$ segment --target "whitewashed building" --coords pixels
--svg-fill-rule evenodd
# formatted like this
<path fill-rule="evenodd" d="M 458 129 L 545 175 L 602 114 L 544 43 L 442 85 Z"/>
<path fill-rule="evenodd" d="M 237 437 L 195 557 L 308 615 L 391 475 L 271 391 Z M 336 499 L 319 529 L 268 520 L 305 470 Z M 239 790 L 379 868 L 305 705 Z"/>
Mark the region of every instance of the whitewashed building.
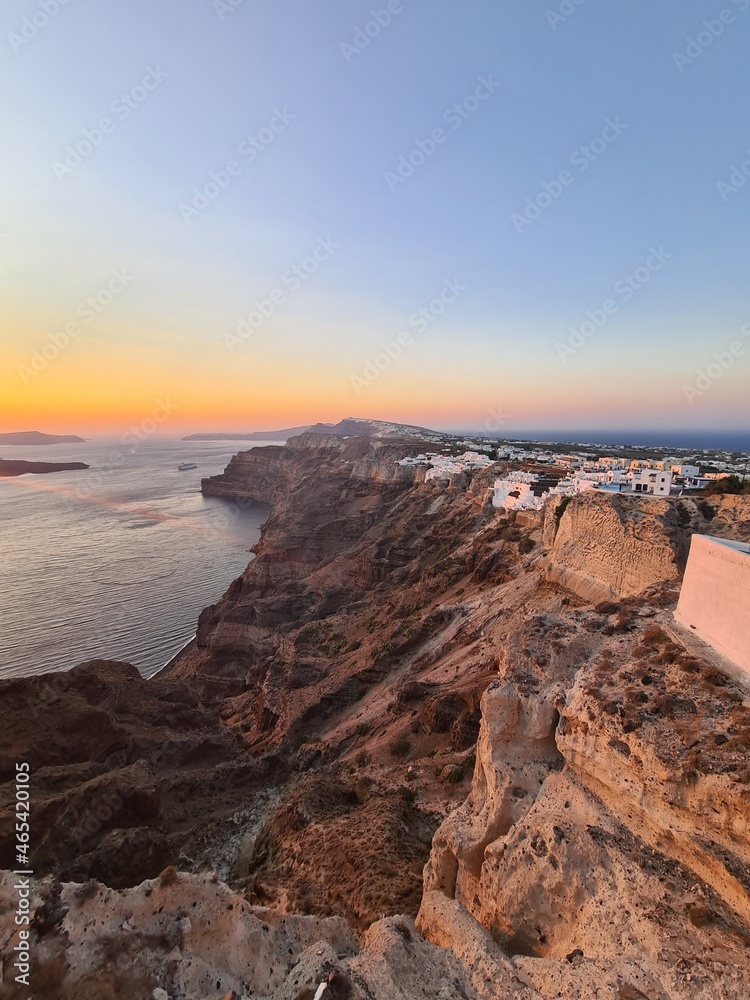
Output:
<path fill-rule="evenodd" d="M 642 469 L 634 474 L 632 480 L 632 486 L 633 492 L 661 496 L 669 496 L 672 485 L 672 473 L 653 469 Z"/>
<path fill-rule="evenodd" d="M 543 505 L 543 498 L 535 496 L 531 488 L 537 480 L 537 476 L 531 473 L 517 472 L 510 474 L 505 478 L 495 480 L 492 503 L 495 508 L 503 508 L 507 510 L 528 509 L 540 509 Z"/>
<path fill-rule="evenodd" d="M 700 469 L 698 466 L 686 464 L 671 465 L 671 470 L 672 474 L 683 478 L 694 478 L 700 476 Z"/>

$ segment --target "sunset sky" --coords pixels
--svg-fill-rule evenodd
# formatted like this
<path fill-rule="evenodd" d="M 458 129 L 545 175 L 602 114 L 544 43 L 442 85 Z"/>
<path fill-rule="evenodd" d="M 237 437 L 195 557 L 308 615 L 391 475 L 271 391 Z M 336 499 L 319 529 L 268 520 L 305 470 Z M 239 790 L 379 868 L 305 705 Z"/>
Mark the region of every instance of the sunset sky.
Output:
<path fill-rule="evenodd" d="M 361 415 L 444 428 L 485 428 L 499 432 L 559 427 L 747 429 L 750 380 L 749 218 L 750 130 L 748 119 L 750 0 L 726 0 L 724 22 L 719 4 L 529 0 L 454 2 L 443 0 L 326 0 L 135 0 L 118 4 L 78 0 L 8 0 L 0 11 L 3 150 L 0 169 L 0 429 L 112 433 L 148 416 L 165 399 L 175 408 L 164 431 L 263 429 Z"/>

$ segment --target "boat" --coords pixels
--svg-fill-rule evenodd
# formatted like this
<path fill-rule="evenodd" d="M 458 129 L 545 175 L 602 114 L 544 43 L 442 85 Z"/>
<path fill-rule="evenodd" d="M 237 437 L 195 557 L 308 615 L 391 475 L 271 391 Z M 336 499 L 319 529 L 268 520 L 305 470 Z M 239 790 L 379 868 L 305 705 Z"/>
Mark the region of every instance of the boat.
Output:
<path fill-rule="evenodd" d="M 187 463 L 183 462 L 178 467 L 178 471 L 186 471 L 196 469 L 197 465 L 194 463 Z"/>

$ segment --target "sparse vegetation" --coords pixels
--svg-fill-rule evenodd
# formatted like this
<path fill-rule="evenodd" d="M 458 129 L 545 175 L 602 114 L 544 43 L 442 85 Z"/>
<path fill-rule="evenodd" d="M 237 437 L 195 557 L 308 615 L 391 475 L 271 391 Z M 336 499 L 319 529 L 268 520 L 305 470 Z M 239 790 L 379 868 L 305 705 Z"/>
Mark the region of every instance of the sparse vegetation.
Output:
<path fill-rule="evenodd" d="M 454 766 L 448 773 L 445 779 L 446 783 L 454 785 L 459 784 L 464 780 L 464 771 L 462 767 L 458 766 Z"/>
<path fill-rule="evenodd" d="M 641 643 L 646 646 L 658 646 L 669 640 L 664 630 L 655 625 L 649 625 L 644 630 L 641 639 Z"/>
<path fill-rule="evenodd" d="M 376 626 L 377 616 L 376 614 L 372 614 L 365 619 L 363 624 L 365 629 L 368 633 L 372 633 Z"/>
<path fill-rule="evenodd" d="M 369 794 L 374 784 L 373 779 L 364 776 L 356 780 L 354 785 L 354 789 L 358 802 L 363 803 L 369 798 Z"/>
<path fill-rule="evenodd" d="M 517 542 L 521 540 L 522 536 L 520 530 L 514 525 L 509 525 L 499 530 L 498 535 L 499 539 L 511 542 Z"/>
<path fill-rule="evenodd" d="M 381 643 L 372 650 L 372 658 L 374 662 L 380 659 L 389 657 L 394 654 L 395 646 L 393 641 L 389 639 Z"/>
<path fill-rule="evenodd" d="M 177 870 L 174 866 L 168 866 L 159 874 L 159 881 L 160 887 L 165 888 L 176 883 L 179 878 L 179 874 Z"/>
<path fill-rule="evenodd" d="M 401 759 L 407 756 L 411 748 L 411 742 L 407 737 L 403 736 L 394 739 L 389 745 L 389 751 L 391 756 L 395 759 Z"/>
<path fill-rule="evenodd" d="M 737 475 L 730 475 L 723 478 L 710 482 L 704 487 L 702 491 L 704 495 L 725 495 L 732 494 L 736 495 L 741 494 L 745 495 L 750 493 L 750 482 L 743 480 Z"/>

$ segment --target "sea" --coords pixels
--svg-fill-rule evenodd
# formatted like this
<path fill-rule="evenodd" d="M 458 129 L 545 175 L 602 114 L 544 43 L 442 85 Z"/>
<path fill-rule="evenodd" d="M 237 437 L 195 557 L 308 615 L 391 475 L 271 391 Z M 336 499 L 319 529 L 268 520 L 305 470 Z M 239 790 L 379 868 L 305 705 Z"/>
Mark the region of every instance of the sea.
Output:
<path fill-rule="evenodd" d="M 269 510 L 261 504 L 244 505 L 200 494 L 201 478 L 221 473 L 236 451 L 280 442 L 197 442 L 135 438 L 127 447 L 118 439 L 37 447 L 2 446 L 0 456 L 7 459 L 87 463 L 90 469 L 0 479 L 0 678 L 63 670 L 93 658 L 116 659 L 134 664 L 145 678 L 154 675 L 194 637 L 200 610 L 218 600 L 253 557 L 249 550 L 257 541 Z M 195 463 L 195 470 L 177 471 L 180 463 Z"/>
<path fill-rule="evenodd" d="M 660 449 L 686 449 L 698 452 L 706 450 L 725 450 L 731 452 L 750 453 L 750 429 L 739 428 L 735 430 L 692 430 L 688 429 L 658 430 L 563 430 L 557 429 L 528 432 L 508 433 L 508 437 L 513 439 L 562 443 L 589 443 L 602 446 L 615 445 Z M 504 437 L 499 431 L 497 436 Z"/>

